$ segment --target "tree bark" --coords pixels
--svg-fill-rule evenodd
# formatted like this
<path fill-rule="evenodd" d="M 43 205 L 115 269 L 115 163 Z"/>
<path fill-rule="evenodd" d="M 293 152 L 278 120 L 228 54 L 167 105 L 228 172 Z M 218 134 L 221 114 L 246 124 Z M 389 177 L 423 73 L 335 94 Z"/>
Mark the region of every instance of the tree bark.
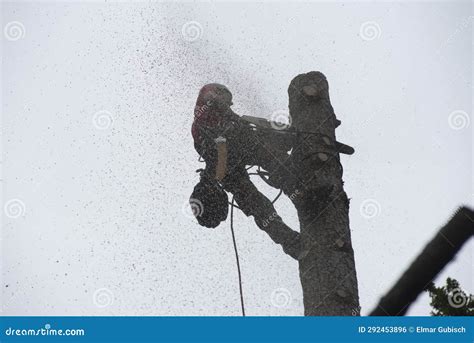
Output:
<path fill-rule="evenodd" d="M 327 79 L 320 71 L 299 75 L 292 80 L 288 90 L 291 125 L 297 132 L 288 168 L 292 175 L 293 180 L 283 188 L 295 205 L 299 217 L 302 246 L 302 252 L 299 258 L 299 270 L 303 293 L 305 316 L 324 316 L 359 315 L 360 312 L 355 264 L 349 225 L 349 201 L 343 188 L 342 169 L 336 145 L 335 127 L 340 123 L 335 115 L 329 99 Z"/>
<path fill-rule="evenodd" d="M 409 308 L 411 304 L 436 276 L 454 257 L 461 248 L 474 234 L 474 212 L 466 207 L 461 207 L 454 216 L 436 235 L 426 246 L 420 254 L 400 278 L 390 291 L 382 298 L 376 308 L 372 311 L 371 316 L 403 316 Z"/>

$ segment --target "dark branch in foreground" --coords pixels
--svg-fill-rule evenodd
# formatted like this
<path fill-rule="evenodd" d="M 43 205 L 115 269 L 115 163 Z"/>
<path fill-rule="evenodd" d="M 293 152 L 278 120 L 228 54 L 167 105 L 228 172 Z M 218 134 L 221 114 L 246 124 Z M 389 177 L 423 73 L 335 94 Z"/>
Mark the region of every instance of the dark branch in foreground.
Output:
<path fill-rule="evenodd" d="M 371 316 L 401 316 L 405 314 L 410 306 L 416 299 L 419 295 L 445 266 L 453 259 L 456 254 L 474 233 L 474 212 L 470 209 L 466 207 L 462 207 L 457 211 L 453 217 L 436 235 L 426 246 L 422 252 L 405 272 L 393 287 L 380 301 L 377 307 L 372 311 Z"/>

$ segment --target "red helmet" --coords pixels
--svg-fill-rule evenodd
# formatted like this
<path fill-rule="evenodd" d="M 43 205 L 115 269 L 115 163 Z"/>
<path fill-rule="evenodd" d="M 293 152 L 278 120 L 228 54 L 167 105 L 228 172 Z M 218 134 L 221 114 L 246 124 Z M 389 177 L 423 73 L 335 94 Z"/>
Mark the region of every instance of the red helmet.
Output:
<path fill-rule="evenodd" d="M 227 112 L 232 104 L 232 94 L 226 86 L 215 83 L 204 85 L 199 93 L 194 111 L 194 119 L 192 127 L 192 134 L 195 142 L 199 144 L 201 143 L 202 138 L 199 131 L 201 127 L 214 127 L 218 125 L 222 119 L 222 114 Z"/>
<path fill-rule="evenodd" d="M 200 90 L 196 104 L 196 107 L 202 107 L 206 105 L 209 107 L 216 107 L 221 108 L 230 107 L 232 104 L 232 94 L 226 86 L 219 84 L 215 83 L 211 83 L 206 85 Z"/>

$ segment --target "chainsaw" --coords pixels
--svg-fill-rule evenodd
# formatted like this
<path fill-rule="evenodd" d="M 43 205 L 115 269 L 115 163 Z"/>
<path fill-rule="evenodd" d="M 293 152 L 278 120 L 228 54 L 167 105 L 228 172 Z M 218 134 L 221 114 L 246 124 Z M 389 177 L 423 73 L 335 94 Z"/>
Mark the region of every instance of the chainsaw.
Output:
<path fill-rule="evenodd" d="M 266 136 L 264 140 L 271 144 L 280 146 L 280 148 L 287 151 L 291 149 L 295 138 L 298 133 L 314 135 L 322 137 L 323 140 L 329 143 L 332 142 L 330 138 L 318 132 L 310 132 L 297 130 L 289 125 L 282 123 L 269 120 L 264 118 L 244 115 L 239 118 L 247 123 L 248 123 L 253 130 L 261 133 L 261 134 Z M 337 141 L 333 142 L 338 153 L 349 155 L 352 155 L 355 151 L 353 147 Z M 266 131 L 268 134 L 264 135 Z M 338 121 L 339 125 L 340 121 Z"/>

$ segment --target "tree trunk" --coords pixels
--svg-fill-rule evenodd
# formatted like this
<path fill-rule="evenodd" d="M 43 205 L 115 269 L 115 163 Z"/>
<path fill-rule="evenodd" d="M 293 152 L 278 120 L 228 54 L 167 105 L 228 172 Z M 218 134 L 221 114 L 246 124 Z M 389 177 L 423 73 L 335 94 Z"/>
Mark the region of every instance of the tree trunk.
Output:
<path fill-rule="evenodd" d="M 349 201 L 343 188 L 342 169 L 336 145 L 335 129 L 340 122 L 336 118 L 329 99 L 327 81 L 324 75 L 318 71 L 299 75 L 293 79 L 288 90 L 291 125 L 297 132 L 289 168 L 294 177 L 294 185 L 285 187 L 285 192 L 294 203 L 298 213 L 303 251 L 299 258 L 299 268 L 302 287 L 305 312 L 306 316 L 356 315 L 360 313 L 356 272 L 348 218 Z"/>

